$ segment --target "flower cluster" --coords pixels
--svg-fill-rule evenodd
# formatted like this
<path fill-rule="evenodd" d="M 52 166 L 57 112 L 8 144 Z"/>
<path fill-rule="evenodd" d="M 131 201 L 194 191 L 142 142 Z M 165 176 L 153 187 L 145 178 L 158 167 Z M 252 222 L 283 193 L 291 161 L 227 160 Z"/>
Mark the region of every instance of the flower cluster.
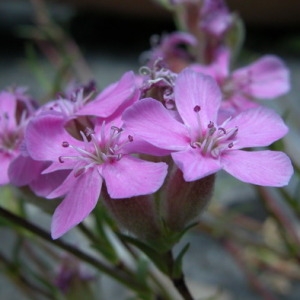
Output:
<path fill-rule="evenodd" d="M 3 91 L 0 95 L 0 126 L 1 184 L 11 184 L 17 186 L 28 186 L 37 195 L 48 199 L 62 198 L 53 215 L 51 232 L 54 239 L 58 238 L 85 219 L 97 205 L 98 201 L 102 196 L 120 219 L 122 212 L 115 207 L 116 203 L 125 203 L 131 210 L 123 220 L 133 232 L 139 235 L 155 230 L 160 231 L 160 222 L 179 231 L 198 213 L 197 206 L 200 198 L 211 194 L 213 182 L 207 183 L 208 178 L 222 169 L 242 181 L 253 184 L 278 187 L 287 185 L 293 172 L 290 160 L 285 153 L 263 149 L 287 134 L 288 129 L 281 117 L 273 110 L 262 106 L 256 99 L 273 99 L 289 91 L 289 73 L 283 62 L 275 56 L 266 56 L 246 67 L 230 71 L 230 61 L 232 52 L 224 41 L 235 20 L 222 5 L 212 5 L 214 1 L 204 1 L 199 14 L 201 21 L 196 24 L 207 34 L 207 42 L 202 54 L 210 58 L 208 64 L 198 60 L 188 49 L 177 49 L 178 43 L 184 42 L 200 53 L 198 37 L 191 34 L 179 32 L 166 36 L 147 53 L 149 60 L 138 75 L 129 70 L 116 82 L 97 93 L 93 85 L 79 86 L 38 107 L 21 89 Z M 171 190 L 175 182 L 183 189 L 196 183 L 198 194 L 192 196 L 192 192 L 181 195 L 195 199 L 188 209 L 179 205 L 187 205 L 184 199 L 175 199 L 176 195 Z M 155 217 L 154 196 L 156 192 L 169 203 L 160 204 L 164 211 Z M 173 1 L 173 5 L 195 5 L 196 1 Z M 176 219 L 180 223 L 179 213 L 186 213 L 180 226 L 167 221 Z M 139 210 L 129 204 L 140 201 Z M 219 18 L 209 17 L 212 12 Z M 251 149 L 255 147 L 260 147 L 255 152 Z M 175 202 L 179 209 L 174 209 Z M 136 227 L 142 222 L 141 228 Z"/>

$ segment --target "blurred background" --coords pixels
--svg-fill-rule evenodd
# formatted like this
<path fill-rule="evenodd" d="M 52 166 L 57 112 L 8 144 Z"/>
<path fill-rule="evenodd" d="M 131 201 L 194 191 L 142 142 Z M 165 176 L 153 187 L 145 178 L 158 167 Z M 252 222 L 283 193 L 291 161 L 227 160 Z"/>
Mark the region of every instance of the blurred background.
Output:
<path fill-rule="evenodd" d="M 47 11 L 53 20 L 67 33 L 71 40 L 70 51 L 77 56 L 76 60 L 83 73 L 82 81 L 95 79 L 99 90 L 119 79 L 124 72 L 131 70 L 137 72 L 140 66 L 140 54 L 150 49 L 150 36 L 175 30 L 171 13 L 151 0 L 75 0 L 53 1 L 23 0 L 5 1 L 1 0 L 0 5 L 0 89 L 15 85 L 27 86 L 30 94 L 41 99 L 51 90 L 51 86 L 58 77 L 56 66 L 57 61 L 52 61 L 47 58 L 48 53 L 43 50 L 43 43 L 34 43 L 35 39 L 39 33 L 33 30 L 37 20 L 43 23 L 43 15 L 36 15 L 36 9 L 42 3 L 47 4 Z M 246 31 L 245 45 L 241 57 L 256 57 L 265 54 L 275 54 L 281 57 L 291 70 L 292 91 L 274 105 L 281 113 L 288 107 L 293 107 L 288 120 L 292 133 L 300 130 L 299 114 L 300 108 L 300 1 L 296 0 L 250 1 L 228 0 L 229 7 L 240 14 L 245 23 Z M 185 269 L 191 287 L 199 292 L 204 298 L 221 291 L 218 299 L 249 300 L 260 299 L 257 293 L 250 288 L 246 277 L 237 264 L 209 235 L 192 233 L 181 242 L 192 241 L 192 245 L 186 262 Z M 223 181 L 219 180 L 214 201 L 221 201 L 225 206 L 236 207 L 249 204 L 247 212 L 258 220 L 264 219 L 265 214 L 264 209 L 257 199 L 251 187 L 220 174 Z M 300 300 L 300 287 L 280 279 L 278 283 L 278 299 Z M 22 295 L 17 293 L 12 284 L 0 273 L 0 299 L 7 300 L 22 299 Z M 0 232 L 0 248 L 8 252 L 12 233 L 1 227 Z M 119 299 L 120 287 L 116 289 L 113 284 L 107 283 L 106 299 Z M 300 152 L 294 146 L 300 141 L 290 134 L 291 155 L 299 162 Z M 46 223 L 45 227 L 49 228 L 50 219 L 38 217 Z"/>
<path fill-rule="evenodd" d="M 154 0 L 112 0 L 108 1 L 102 0 L 88 0 L 84 1 L 76 0 L 51 1 L 46 1 L 49 14 L 75 41 L 79 46 L 92 72 L 99 82 L 106 83 L 116 79 L 128 68 L 137 68 L 139 63 L 138 59 L 141 52 L 149 49 L 151 35 L 166 32 L 170 32 L 175 29 L 171 13 L 157 4 Z M 298 56 L 300 48 L 299 34 L 300 20 L 300 2 L 296 0 L 282 1 L 278 0 L 263 1 L 253 0 L 249 1 L 229 0 L 228 4 L 230 9 L 240 14 L 246 25 L 246 41 L 245 48 L 251 51 L 279 53 L 285 52 L 293 56 Z M 29 44 L 33 40 L 29 38 L 28 27 L 35 24 L 36 18 L 33 7 L 40 5 L 38 0 L 15 0 L 13 1 L 0 1 L 0 36 L 1 40 L 0 55 L 1 69 L 6 71 L 0 73 L 0 83 L 2 87 L 13 84 L 31 85 L 33 78 L 27 73 L 29 69 L 24 66 L 30 55 Z M 117 69 L 113 71 L 103 72 L 99 70 L 113 63 Z M 40 93 L 39 86 L 35 85 L 34 93 Z M 51 67 L 47 72 L 51 74 Z M 40 51 L 36 51 L 38 56 Z"/>

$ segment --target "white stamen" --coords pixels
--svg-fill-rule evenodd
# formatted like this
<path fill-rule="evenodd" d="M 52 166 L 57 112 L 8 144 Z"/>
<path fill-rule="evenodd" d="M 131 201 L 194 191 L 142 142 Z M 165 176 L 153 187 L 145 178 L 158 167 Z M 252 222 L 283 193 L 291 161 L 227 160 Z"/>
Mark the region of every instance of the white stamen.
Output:
<path fill-rule="evenodd" d="M 119 140 L 123 129 L 113 126 L 110 128 L 110 132 L 107 139 L 106 135 L 105 124 L 104 121 L 100 129 L 100 140 L 96 135 L 94 131 L 88 128 L 84 131 L 87 132 L 79 131 L 83 141 L 83 147 L 72 145 L 69 142 L 65 141 L 62 142 L 62 148 L 71 148 L 75 150 L 79 155 L 63 155 L 58 157 L 59 162 L 64 163 L 65 159 L 70 159 L 80 161 L 84 163 L 73 172 L 75 177 L 79 176 L 95 165 L 100 165 L 104 163 L 109 160 L 120 160 L 123 155 L 121 151 L 124 145 L 128 143 L 133 141 L 133 137 L 129 135 L 127 140 L 123 141 Z"/>
<path fill-rule="evenodd" d="M 201 109 L 198 105 L 194 107 L 194 111 L 196 114 L 197 123 L 198 127 L 198 136 L 196 140 L 191 143 L 191 148 L 199 148 L 199 151 L 204 155 L 210 155 L 215 158 L 216 158 L 220 155 L 222 151 L 227 151 L 231 149 L 235 146 L 236 142 L 236 138 L 238 131 L 237 127 L 230 128 L 226 128 L 226 124 L 227 125 L 231 118 L 229 118 L 222 123 L 220 127 L 217 127 L 211 120 L 204 131 L 203 129 L 203 125 L 201 122 L 201 116 L 200 118 Z"/>

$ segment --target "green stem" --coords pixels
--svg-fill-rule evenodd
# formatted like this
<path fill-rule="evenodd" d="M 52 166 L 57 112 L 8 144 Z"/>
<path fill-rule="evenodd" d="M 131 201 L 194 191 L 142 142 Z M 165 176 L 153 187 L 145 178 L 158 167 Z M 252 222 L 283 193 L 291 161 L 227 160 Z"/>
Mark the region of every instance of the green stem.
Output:
<path fill-rule="evenodd" d="M 226 222 L 222 221 L 220 224 L 221 217 L 231 212 L 227 210 L 218 210 L 217 213 L 212 212 L 209 220 L 202 220 L 198 225 L 197 230 L 205 233 L 211 235 L 217 239 L 221 237 L 231 239 L 243 244 L 252 247 L 269 251 L 273 254 L 284 260 L 289 259 L 286 253 L 275 248 L 265 242 L 257 238 L 257 234 L 261 229 L 261 224 L 259 227 L 249 228 L 246 223 L 248 222 L 248 217 L 242 214 L 238 215 L 238 219 L 236 220 L 232 218 L 230 219 L 226 219 Z"/>
<path fill-rule="evenodd" d="M 85 224 L 81 223 L 77 225 L 80 230 L 92 243 L 97 244 L 99 242 L 97 238 L 94 234 L 94 233 L 89 230 L 89 229 Z"/>
<path fill-rule="evenodd" d="M 47 298 L 48 299 L 52 299 L 52 295 L 39 287 L 33 284 L 29 281 L 27 279 L 24 275 L 19 272 L 18 267 L 18 266 L 8 260 L 5 256 L 0 253 L 0 260 L 1 264 L 5 267 L 7 271 L 6 274 L 23 293 L 27 294 L 30 299 L 34 300 L 40 298 L 34 293 L 37 293 Z"/>
<path fill-rule="evenodd" d="M 300 256 L 298 252 L 300 245 L 300 237 L 292 221 L 289 217 L 285 212 L 282 206 L 282 204 L 277 202 L 268 191 L 266 187 L 258 187 L 257 189 L 263 200 L 264 205 L 278 225 L 283 239 L 285 242 L 285 244 L 290 251 L 291 254 L 296 258 L 299 263 L 300 261 Z"/>
<path fill-rule="evenodd" d="M 50 243 L 55 246 L 68 252 L 83 261 L 91 265 L 97 269 L 102 272 L 135 291 L 140 292 L 144 292 L 148 288 L 129 277 L 122 270 L 120 271 L 116 266 L 113 268 L 104 264 L 95 258 L 68 244 L 61 240 L 54 240 L 50 237 L 49 233 L 40 228 L 35 225 L 24 219 L 1 207 L 0 208 L 0 216 L 18 226 L 29 231 L 35 235 Z"/>
<path fill-rule="evenodd" d="M 40 46 L 46 55 L 53 61 L 53 57 L 49 57 L 49 48 L 52 50 L 51 55 L 56 57 L 59 62 L 62 58 L 66 61 L 70 61 L 71 65 L 79 78 L 81 82 L 82 81 L 90 80 L 93 76 L 93 75 L 77 44 L 74 41 L 61 27 L 52 20 L 48 13 L 47 8 L 46 1 L 42 0 L 30 0 L 35 13 L 35 21 L 37 28 L 46 40 L 48 48 L 43 47 L 45 41 L 44 39 L 42 44 L 40 39 L 36 39 L 36 43 Z"/>
<path fill-rule="evenodd" d="M 252 273 L 245 263 L 243 259 L 242 254 L 239 248 L 234 245 L 229 239 L 222 239 L 220 240 L 226 250 L 230 253 L 244 273 L 250 284 L 264 300 L 277 300 L 277 299 L 260 281 L 257 277 L 256 274 Z"/>
<path fill-rule="evenodd" d="M 94 235 L 94 234 L 89 228 L 82 223 L 81 222 L 78 226 L 78 227 L 82 232 L 90 241 L 96 245 L 102 242 Z M 122 271 L 128 275 L 130 276 L 134 276 L 134 274 L 131 270 L 127 268 L 126 264 L 118 257 L 117 256 L 117 260 L 111 261 L 118 270 Z M 102 254 L 104 254 L 103 252 Z"/>

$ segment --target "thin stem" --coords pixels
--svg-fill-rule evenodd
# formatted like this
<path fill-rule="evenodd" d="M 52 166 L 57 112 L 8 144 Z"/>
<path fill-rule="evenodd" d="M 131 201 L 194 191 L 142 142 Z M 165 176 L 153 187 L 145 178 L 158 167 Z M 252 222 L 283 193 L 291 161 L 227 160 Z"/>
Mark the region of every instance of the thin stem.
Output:
<path fill-rule="evenodd" d="M 79 228 L 82 232 L 90 241 L 96 245 L 101 242 L 94 234 L 89 228 L 82 223 L 81 222 L 78 226 Z M 117 257 L 117 260 L 112 261 L 115 267 L 117 267 L 117 268 L 130 276 L 134 276 L 134 274 L 119 257 Z M 104 253 L 100 251 L 102 255 Z"/>
<path fill-rule="evenodd" d="M 276 300 L 275 296 L 258 280 L 256 275 L 252 273 L 246 265 L 241 254 L 241 252 L 237 246 L 233 243 L 227 239 L 222 239 L 222 243 L 226 250 L 230 253 L 244 273 L 250 284 L 262 297 L 262 299 L 267 300 Z"/>
<path fill-rule="evenodd" d="M 130 278 L 116 267 L 112 268 L 104 264 L 95 258 L 89 255 L 61 240 L 54 240 L 50 237 L 49 233 L 40 228 L 26 220 L 20 217 L 5 209 L 0 207 L 0 216 L 10 221 L 14 224 L 21 227 L 23 229 L 25 229 L 55 246 L 68 252 L 83 261 L 91 265 L 99 270 L 104 273 L 125 285 L 136 291 L 143 292 L 148 289 L 147 288 L 131 278 Z"/>
<path fill-rule="evenodd" d="M 262 198 L 267 209 L 270 213 L 279 226 L 284 241 L 286 245 L 295 258 L 300 262 L 300 257 L 298 253 L 298 250 L 300 246 L 300 237 L 292 221 L 289 216 L 285 212 L 282 206 L 269 192 L 265 187 L 258 187 L 258 191 Z"/>
<path fill-rule="evenodd" d="M 24 275 L 19 272 L 13 272 L 13 270 L 19 271 L 17 269 L 18 267 L 13 263 L 8 260 L 4 255 L 0 253 L 0 261 L 7 269 L 7 273 L 9 277 L 22 292 L 28 294 L 28 298 L 29 297 L 34 300 L 39 298 L 38 296 L 34 294 L 34 292 L 38 293 L 49 299 L 53 298 L 51 294 L 45 291 L 39 287 L 30 282 Z"/>
<path fill-rule="evenodd" d="M 91 230 L 89 230 L 89 229 L 84 223 L 80 223 L 79 225 L 78 223 L 78 227 L 80 230 L 92 243 L 97 244 L 99 242 L 97 238 Z"/>
<path fill-rule="evenodd" d="M 149 271 L 149 278 L 158 289 L 161 293 L 161 295 L 157 295 L 158 299 L 171 300 L 172 298 L 169 294 L 167 290 L 162 283 L 153 272 Z M 95 243 L 99 242 L 97 238 L 89 228 L 82 223 L 78 225 L 80 230 L 85 234 L 85 236 Z M 119 233 L 115 232 L 116 236 L 119 240 L 119 241 L 125 248 L 132 257 L 136 260 L 138 259 L 138 255 L 133 250 L 126 242 Z M 123 262 L 121 261 L 116 265 L 118 265 L 120 269 L 129 274 L 133 275 L 132 271 L 127 267 L 125 263 L 121 263 Z"/>
<path fill-rule="evenodd" d="M 176 288 L 183 297 L 186 300 L 193 300 L 193 298 L 188 289 L 185 282 L 183 274 L 181 277 L 177 278 L 173 278 L 173 283 Z"/>
<path fill-rule="evenodd" d="M 175 287 L 181 295 L 185 300 L 192 300 L 194 299 L 191 294 L 187 286 L 185 280 L 184 275 L 181 271 L 180 275 L 175 277 L 174 274 L 174 261 L 172 251 L 170 251 L 165 254 L 165 258 L 168 266 L 168 274 Z"/>
<path fill-rule="evenodd" d="M 48 13 L 45 1 L 43 0 L 31 0 L 32 6 L 34 9 L 36 22 L 37 26 L 41 31 L 48 39 L 46 42 L 46 47 L 44 47 L 44 40 L 40 40 L 36 39 L 37 44 L 40 45 L 44 52 L 49 54 L 49 49 L 46 48 L 52 45 L 52 52 L 49 57 L 50 59 L 56 56 L 58 61 L 62 58 L 71 58 L 72 66 L 79 77 L 82 81 L 89 80 L 93 77 L 91 72 L 78 46 L 71 37 L 67 35 L 65 31 L 57 24 L 51 19 Z"/>
<path fill-rule="evenodd" d="M 211 215 L 209 221 L 204 218 L 198 224 L 197 228 L 200 232 L 204 232 L 217 238 L 217 239 L 221 236 L 225 238 L 235 239 L 234 240 L 245 245 L 249 245 L 259 249 L 263 249 L 269 251 L 273 254 L 283 259 L 288 259 L 288 256 L 283 252 L 269 245 L 265 241 L 261 241 L 261 239 L 257 238 L 257 233 L 260 233 L 262 229 L 261 226 L 262 225 L 251 228 L 245 224 L 248 223 L 248 217 L 243 215 L 235 216 L 225 222 L 219 223 L 222 216 L 219 212 L 216 214 Z M 226 213 L 230 213 L 226 210 L 222 210 L 223 217 Z M 254 232 L 254 228 L 257 228 Z"/>

